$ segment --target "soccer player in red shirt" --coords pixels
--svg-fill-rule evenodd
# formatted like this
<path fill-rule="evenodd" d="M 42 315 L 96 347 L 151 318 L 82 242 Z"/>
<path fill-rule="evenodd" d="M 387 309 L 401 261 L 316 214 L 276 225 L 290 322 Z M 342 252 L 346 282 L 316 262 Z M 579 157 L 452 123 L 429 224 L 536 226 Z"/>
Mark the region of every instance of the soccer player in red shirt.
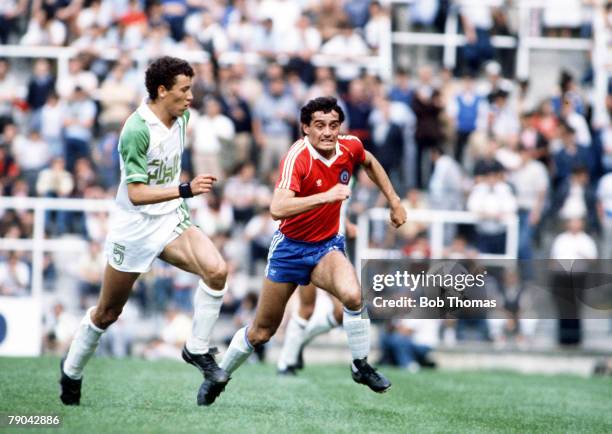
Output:
<path fill-rule="evenodd" d="M 382 393 L 389 389 L 391 383 L 366 362 L 370 347 L 369 329 L 370 325 L 362 299 L 360 287 L 355 270 L 344 254 L 344 235 L 338 234 L 341 203 L 349 198 L 351 191 L 348 185 L 355 166 L 360 163 L 388 200 L 391 209 L 390 218 L 392 225 L 397 228 L 406 221 L 406 213 L 384 169 L 371 153 L 367 152 L 358 137 L 338 135 L 345 116 L 335 98 L 321 97 L 309 101 L 301 110 L 300 119 L 305 137 L 294 144 L 281 163 L 280 174 L 270 208 L 273 219 L 281 219 L 281 224 L 271 243 L 265 277 L 255 318 L 252 324 L 237 331 L 219 366 L 231 374 L 251 354 L 254 346 L 264 344 L 273 336 L 281 322 L 286 304 L 297 285 L 306 285 L 310 282 L 338 298 L 344 306 L 343 321 L 353 359 L 351 370 L 353 381 L 366 385 L 376 392 Z M 220 386 L 206 379 L 199 389 L 198 404 L 211 405 L 226 385 Z"/>

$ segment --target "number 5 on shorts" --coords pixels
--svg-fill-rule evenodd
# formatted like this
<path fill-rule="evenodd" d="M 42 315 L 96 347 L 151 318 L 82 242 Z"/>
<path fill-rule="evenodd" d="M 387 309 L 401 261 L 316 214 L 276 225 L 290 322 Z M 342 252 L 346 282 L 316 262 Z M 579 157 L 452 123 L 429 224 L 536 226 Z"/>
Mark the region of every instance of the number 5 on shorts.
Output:
<path fill-rule="evenodd" d="M 125 250 L 125 246 L 115 243 L 113 243 L 113 258 L 114 262 L 118 265 L 120 265 L 123 263 L 124 259 Z"/>

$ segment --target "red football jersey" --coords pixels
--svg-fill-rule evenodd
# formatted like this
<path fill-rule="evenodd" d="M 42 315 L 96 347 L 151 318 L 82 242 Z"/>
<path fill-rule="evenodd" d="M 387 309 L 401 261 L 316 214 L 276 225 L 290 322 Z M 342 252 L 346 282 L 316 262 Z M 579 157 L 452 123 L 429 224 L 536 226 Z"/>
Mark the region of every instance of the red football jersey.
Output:
<path fill-rule="evenodd" d="M 290 189 L 296 193 L 296 197 L 304 197 L 327 191 L 339 183 L 348 185 L 355 166 L 362 163 L 365 159 L 365 150 L 360 140 L 354 136 L 340 135 L 337 142 L 335 155 L 329 160 L 320 155 L 308 141 L 307 137 L 296 142 L 290 149 L 281 162 L 279 179 L 276 184 L 276 188 Z M 339 232 L 341 201 L 333 203 L 328 203 L 298 215 L 282 220 L 280 226 L 280 231 L 289 238 L 309 242 L 316 242 L 330 238 Z"/>

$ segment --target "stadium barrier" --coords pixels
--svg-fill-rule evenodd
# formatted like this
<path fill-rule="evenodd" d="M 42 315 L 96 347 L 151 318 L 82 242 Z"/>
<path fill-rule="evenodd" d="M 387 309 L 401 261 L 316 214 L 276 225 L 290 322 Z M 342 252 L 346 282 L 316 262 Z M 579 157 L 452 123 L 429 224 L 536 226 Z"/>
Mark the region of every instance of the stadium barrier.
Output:
<path fill-rule="evenodd" d="M 429 231 L 431 255 L 432 259 L 443 259 L 444 241 L 444 226 L 448 224 L 476 224 L 481 219 L 474 213 L 463 211 L 417 209 L 408 211 L 408 222 L 426 223 L 430 225 Z M 360 215 L 357 222 L 358 227 L 356 244 L 355 263 L 356 269 L 360 271 L 363 260 L 378 259 L 399 259 L 405 256 L 400 249 L 370 248 L 370 232 L 373 221 L 388 223 L 390 210 L 383 208 L 373 208 Z M 480 259 L 516 259 L 518 252 L 518 238 L 519 234 L 518 217 L 514 215 L 505 219 L 503 223 L 507 228 L 505 254 L 479 254 Z"/>

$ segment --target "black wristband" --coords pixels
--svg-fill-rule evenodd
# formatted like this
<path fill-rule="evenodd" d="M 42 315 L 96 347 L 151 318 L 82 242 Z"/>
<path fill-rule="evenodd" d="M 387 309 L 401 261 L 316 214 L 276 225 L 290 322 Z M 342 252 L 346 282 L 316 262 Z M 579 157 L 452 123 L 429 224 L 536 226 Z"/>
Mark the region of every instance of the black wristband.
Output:
<path fill-rule="evenodd" d="M 179 196 L 182 198 L 190 198 L 194 196 L 191 189 L 190 183 L 183 183 L 179 185 Z"/>

